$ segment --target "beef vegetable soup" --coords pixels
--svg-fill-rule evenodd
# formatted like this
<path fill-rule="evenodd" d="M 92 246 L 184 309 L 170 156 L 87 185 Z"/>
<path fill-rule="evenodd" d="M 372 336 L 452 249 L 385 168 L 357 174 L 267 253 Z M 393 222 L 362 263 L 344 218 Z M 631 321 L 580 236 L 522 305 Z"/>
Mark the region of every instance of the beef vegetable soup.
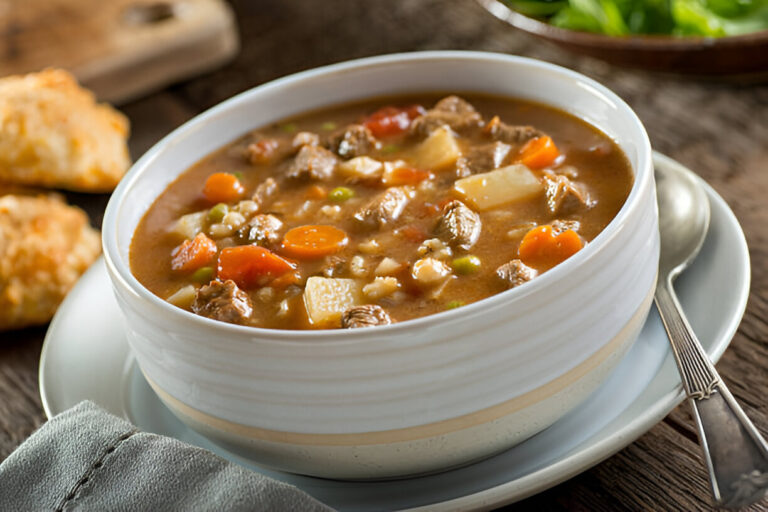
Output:
<path fill-rule="evenodd" d="M 233 323 L 278 329 L 357 328 L 398 322 L 462 306 L 528 282 L 582 249 L 611 221 L 626 200 L 634 180 L 629 162 L 619 148 L 599 130 L 562 111 L 526 101 L 478 95 L 450 96 L 422 95 L 374 100 L 317 111 L 253 131 L 196 163 L 167 188 L 144 215 L 133 237 L 130 254 L 132 272 L 144 286 L 168 302 L 206 317 Z"/>

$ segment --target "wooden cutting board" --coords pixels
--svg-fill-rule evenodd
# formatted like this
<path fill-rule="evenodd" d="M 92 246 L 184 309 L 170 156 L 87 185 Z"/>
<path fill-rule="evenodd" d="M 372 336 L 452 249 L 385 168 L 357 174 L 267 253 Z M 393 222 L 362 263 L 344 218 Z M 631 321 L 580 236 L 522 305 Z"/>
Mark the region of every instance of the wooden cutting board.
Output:
<path fill-rule="evenodd" d="M 120 103 L 171 83 L 211 69 L 230 59 L 238 50 L 238 40 L 234 17 L 228 5 L 221 0 L 0 0 L 0 76 L 35 71 L 49 66 L 62 67 L 73 72 L 84 85 L 94 90 L 101 100 Z"/>

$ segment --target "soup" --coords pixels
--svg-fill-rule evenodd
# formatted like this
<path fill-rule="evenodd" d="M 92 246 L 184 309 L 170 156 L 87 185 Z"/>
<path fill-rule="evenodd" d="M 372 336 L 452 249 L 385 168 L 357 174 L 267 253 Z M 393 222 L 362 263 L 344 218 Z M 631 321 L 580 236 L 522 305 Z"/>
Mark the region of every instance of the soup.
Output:
<path fill-rule="evenodd" d="M 167 187 L 147 211 L 133 237 L 130 252 L 131 270 L 142 284 L 164 300 L 200 315 L 236 324 L 279 329 L 355 328 L 389 324 L 457 308 L 529 282 L 579 251 L 602 231 L 624 204 L 634 181 L 630 164 L 616 144 L 594 127 L 562 111 L 527 101 L 470 94 L 461 96 L 422 95 L 370 100 L 316 111 L 252 131 L 198 162 Z"/>

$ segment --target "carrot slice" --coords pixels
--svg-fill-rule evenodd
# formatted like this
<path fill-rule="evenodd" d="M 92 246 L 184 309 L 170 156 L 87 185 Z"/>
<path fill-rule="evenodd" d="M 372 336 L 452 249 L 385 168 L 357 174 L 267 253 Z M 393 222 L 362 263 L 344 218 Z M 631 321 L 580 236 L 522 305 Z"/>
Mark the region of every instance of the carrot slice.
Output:
<path fill-rule="evenodd" d="M 324 186 L 318 185 L 312 185 L 306 190 L 305 197 L 309 199 L 325 199 L 328 195 L 328 193 Z"/>
<path fill-rule="evenodd" d="M 534 169 L 538 169 L 546 167 L 552 164 L 560 154 L 559 151 L 551 137 L 545 135 L 531 140 L 526 143 L 521 150 L 519 157 L 520 162 L 530 168 Z"/>
<path fill-rule="evenodd" d="M 285 233 L 282 245 L 282 249 L 288 256 L 300 259 L 314 259 L 326 256 L 338 252 L 346 246 L 348 242 L 348 238 L 345 232 L 333 226 L 325 225 L 306 225 L 294 228 Z"/>
<path fill-rule="evenodd" d="M 171 263 L 172 270 L 186 273 L 192 272 L 207 265 L 215 259 L 218 247 L 215 242 L 209 238 L 203 233 L 198 233 L 193 240 L 186 240 L 181 244 L 172 250 L 171 254 L 172 258 Z"/>
<path fill-rule="evenodd" d="M 385 185 L 389 186 L 414 185 L 433 176 L 430 172 L 412 167 L 399 167 L 385 173 L 382 180 Z"/>
<path fill-rule="evenodd" d="M 265 248 L 254 245 L 246 245 L 226 248 L 221 251 L 218 260 L 218 271 L 217 276 L 222 280 L 232 279 L 239 287 L 247 289 L 265 285 L 286 273 L 295 270 L 295 265 Z"/>
<path fill-rule="evenodd" d="M 203 190 L 203 194 L 207 200 L 213 203 L 228 203 L 239 199 L 245 191 L 243 186 L 235 175 L 228 173 L 214 173 L 207 177 Z"/>
<path fill-rule="evenodd" d="M 519 258 L 527 265 L 541 269 L 548 269 L 560 263 L 583 248 L 583 242 L 577 233 L 570 229 L 556 235 L 551 225 L 542 225 L 529 230 L 523 238 L 518 249 Z"/>

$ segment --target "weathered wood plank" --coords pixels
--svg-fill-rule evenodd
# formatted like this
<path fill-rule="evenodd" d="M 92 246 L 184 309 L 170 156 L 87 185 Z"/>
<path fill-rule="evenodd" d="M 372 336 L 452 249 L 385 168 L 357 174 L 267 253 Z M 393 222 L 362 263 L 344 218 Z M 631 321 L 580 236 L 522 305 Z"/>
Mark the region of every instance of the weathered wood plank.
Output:
<path fill-rule="evenodd" d="M 244 48 L 236 60 L 225 68 L 125 107 L 133 123 L 132 153 L 137 157 L 156 140 L 195 113 L 241 91 L 276 77 L 315 66 L 369 55 L 425 49 L 463 49 L 501 51 L 540 58 L 582 71 L 613 89 L 636 110 L 646 126 L 655 148 L 683 162 L 704 177 L 731 205 L 745 230 L 752 260 L 752 289 L 745 318 L 734 341 L 717 367 L 762 432 L 768 431 L 768 293 L 768 171 L 768 86 L 708 83 L 615 68 L 591 59 L 574 56 L 506 27 L 469 0 L 401 0 L 386 2 L 350 2 L 343 0 L 326 0 L 320 10 L 309 0 L 234 1 Z M 710 510 L 709 491 L 688 407 L 686 403 L 631 446 L 591 470 L 548 491 L 509 508 L 516 510 L 536 509 L 562 511 Z M 0 460 L 43 420 L 37 396 L 37 362 L 43 330 L 31 330 L 13 334 L 10 343 L 5 333 L 0 344 Z M 85 206 L 97 219 L 105 198 L 92 198 Z M 86 203 L 85 198 L 73 196 L 74 201 Z"/>

